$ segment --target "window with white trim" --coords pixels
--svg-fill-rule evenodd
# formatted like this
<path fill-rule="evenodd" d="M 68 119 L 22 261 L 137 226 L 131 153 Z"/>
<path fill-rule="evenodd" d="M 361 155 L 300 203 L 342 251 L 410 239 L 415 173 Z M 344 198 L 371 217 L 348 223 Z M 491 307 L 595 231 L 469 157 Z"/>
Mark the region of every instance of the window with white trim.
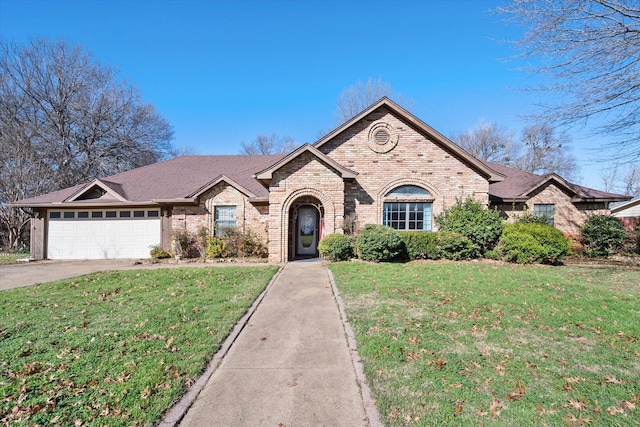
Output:
<path fill-rule="evenodd" d="M 406 185 L 397 187 L 386 194 L 383 209 L 383 224 L 398 230 L 431 231 L 432 227 L 432 196 L 428 191 L 420 187 L 411 185 Z"/>
<path fill-rule="evenodd" d="M 237 224 L 236 217 L 236 206 L 215 206 L 214 218 L 215 224 L 215 234 L 217 235 L 224 232 L 225 229 L 232 229 L 236 228 Z"/>
<path fill-rule="evenodd" d="M 533 211 L 534 216 L 546 218 L 548 224 L 552 226 L 554 225 L 554 204 L 534 204 L 534 213 Z"/>

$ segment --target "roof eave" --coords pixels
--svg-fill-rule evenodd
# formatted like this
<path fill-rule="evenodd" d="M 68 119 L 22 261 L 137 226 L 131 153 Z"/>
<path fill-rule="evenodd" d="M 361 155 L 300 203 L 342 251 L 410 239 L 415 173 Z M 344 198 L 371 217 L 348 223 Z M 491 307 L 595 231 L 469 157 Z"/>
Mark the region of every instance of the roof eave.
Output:
<path fill-rule="evenodd" d="M 259 172 L 254 175 L 255 179 L 256 179 L 264 184 L 270 184 L 273 177 L 273 173 L 285 165 L 305 152 L 309 152 L 328 165 L 338 171 L 343 179 L 354 179 L 358 174 L 358 173 L 343 166 L 323 153 L 313 146 L 307 143 L 306 143 L 266 169 Z"/>
<path fill-rule="evenodd" d="M 197 198 L 221 182 L 225 182 L 244 194 L 249 197 L 257 197 L 254 193 L 244 187 L 234 180 L 224 175 L 220 175 L 213 180 L 203 186 L 187 197 L 192 198 Z"/>
<path fill-rule="evenodd" d="M 385 106 L 401 116 L 413 126 L 435 139 L 437 144 L 442 145 L 448 150 L 452 151 L 455 155 L 464 159 L 474 169 L 486 178 L 489 182 L 499 182 L 505 180 L 505 176 L 493 170 L 449 139 L 440 133 L 411 113 L 385 96 L 378 101 L 367 108 L 321 138 L 312 145 L 316 150 L 337 135 L 342 132 L 380 107 Z"/>

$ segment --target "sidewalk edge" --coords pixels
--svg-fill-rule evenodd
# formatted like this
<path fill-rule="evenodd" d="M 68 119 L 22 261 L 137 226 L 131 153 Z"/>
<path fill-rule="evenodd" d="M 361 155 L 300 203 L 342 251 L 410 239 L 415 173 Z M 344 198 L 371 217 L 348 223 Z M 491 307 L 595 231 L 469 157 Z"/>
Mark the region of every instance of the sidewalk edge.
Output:
<path fill-rule="evenodd" d="M 359 387 L 361 392 L 365 413 L 369 422 L 369 427 L 384 427 L 379 415 L 377 407 L 373 398 L 365 376 L 363 364 L 358 352 L 354 333 L 349 323 L 344 305 L 338 289 L 335 283 L 334 277 L 330 269 L 327 268 L 329 278 L 334 296 L 339 309 L 340 315 L 346 335 L 349 351 Z"/>
<path fill-rule="evenodd" d="M 162 419 L 157 425 L 159 427 L 175 427 L 180 423 L 201 392 L 205 387 L 209 380 L 220 364 L 239 335 L 253 315 L 255 311 L 273 285 L 286 265 L 280 265 L 279 268 L 260 295 L 255 299 L 253 303 L 241 319 L 237 322 L 232 331 L 227 337 L 213 357 L 202 374 L 180 399 L 165 414 Z"/>

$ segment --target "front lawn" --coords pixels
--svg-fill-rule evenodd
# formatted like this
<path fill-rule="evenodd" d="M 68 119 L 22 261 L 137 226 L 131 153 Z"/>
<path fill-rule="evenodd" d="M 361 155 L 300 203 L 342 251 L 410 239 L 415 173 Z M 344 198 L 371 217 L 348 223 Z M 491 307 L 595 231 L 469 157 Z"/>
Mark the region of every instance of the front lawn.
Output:
<path fill-rule="evenodd" d="M 197 268 L 104 272 L 67 280 L 0 292 L 0 420 L 3 425 L 83 425 L 110 426 L 153 425 L 159 421 L 163 411 L 172 405 L 198 377 L 231 329 L 267 284 L 278 267 L 249 267 Z"/>
<path fill-rule="evenodd" d="M 431 262 L 400 264 L 372 264 L 360 262 L 346 262 L 329 265 L 345 303 L 350 323 L 354 330 L 367 375 L 383 421 L 390 426 L 421 425 L 570 425 L 640 425 L 640 269 L 599 266 L 521 266 L 487 262 Z"/>

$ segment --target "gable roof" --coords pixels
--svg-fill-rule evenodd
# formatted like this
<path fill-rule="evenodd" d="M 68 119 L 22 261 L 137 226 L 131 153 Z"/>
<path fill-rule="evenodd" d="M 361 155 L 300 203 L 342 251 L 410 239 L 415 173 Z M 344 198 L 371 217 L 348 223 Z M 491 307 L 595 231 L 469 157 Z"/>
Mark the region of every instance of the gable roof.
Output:
<path fill-rule="evenodd" d="M 578 185 L 567 181 L 555 173 L 540 175 L 491 162 L 483 161 L 488 167 L 495 170 L 506 177 L 505 181 L 489 183 L 489 193 L 491 198 L 507 202 L 523 202 L 529 199 L 532 193 L 551 183 L 561 188 L 571 196 L 573 202 L 600 202 L 604 201 L 611 202 L 628 200 L 631 196 L 610 193 Z"/>
<path fill-rule="evenodd" d="M 640 207 L 640 197 L 637 197 L 630 200 L 623 202 L 614 203 L 610 205 L 611 213 L 615 216 L 624 216 L 620 215 L 625 211 L 635 207 Z"/>
<path fill-rule="evenodd" d="M 431 127 L 414 115 L 385 96 L 370 106 L 330 132 L 321 138 L 312 145 L 316 148 L 319 148 L 339 134 L 362 119 L 381 107 L 386 107 L 393 113 L 399 116 L 408 124 L 414 127 L 420 132 L 429 136 L 433 142 L 448 151 L 474 169 L 491 182 L 503 181 L 504 177 L 500 172 L 494 170 Z"/>
<path fill-rule="evenodd" d="M 225 181 L 250 197 L 261 198 L 268 196 L 268 191 L 251 176 L 256 172 L 280 160 L 282 155 L 215 155 L 213 156 L 184 156 L 130 170 L 99 180 L 13 203 L 12 206 L 28 206 L 33 207 L 48 206 L 52 204 L 73 206 L 112 203 L 129 204 L 194 202 L 194 199 L 219 182 Z M 105 190 L 118 194 L 121 198 L 78 200 L 79 196 L 94 187 L 98 185 Z"/>
<path fill-rule="evenodd" d="M 81 189 L 65 200 L 65 201 L 72 202 L 78 200 L 96 200 L 100 199 L 101 202 L 108 200 L 127 201 L 117 190 L 118 186 L 112 183 L 113 188 L 106 183 L 96 178 L 95 180 L 81 188 Z M 101 189 L 104 193 L 103 197 L 95 198 L 92 197 L 88 199 L 82 196 L 88 196 L 90 192 L 96 188 Z"/>
<path fill-rule="evenodd" d="M 262 182 L 267 186 L 272 179 L 273 173 L 279 169 L 304 153 L 310 153 L 324 163 L 337 171 L 343 179 L 351 179 L 356 177 L 358 173 L 343 166 L 323 153 L 313 146 L 307 143 L 306 143 L 288 155 L 271 165 L 267 168 L 255 174 L 254 177 Z"/>

